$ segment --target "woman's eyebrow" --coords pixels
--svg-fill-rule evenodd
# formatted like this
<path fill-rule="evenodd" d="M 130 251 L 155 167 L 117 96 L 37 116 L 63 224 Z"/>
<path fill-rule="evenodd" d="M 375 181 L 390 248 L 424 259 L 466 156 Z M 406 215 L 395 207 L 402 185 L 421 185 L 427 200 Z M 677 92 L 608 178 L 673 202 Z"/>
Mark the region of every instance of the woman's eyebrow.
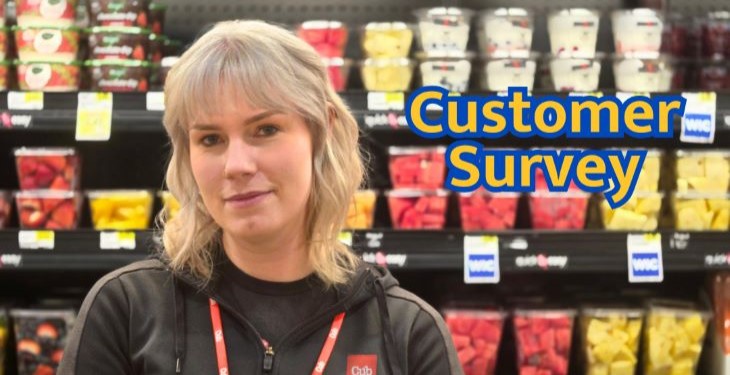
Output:
<path fill-rule="evenodd" d="M 254 115 L 244 120 L 244 125 L 248 125 L 259 121 L 272 116 L 285 113 L 278 110 L 269 110 L 264 112 Z M 218 126 L 211 124 L 193 124 L 190 128 L 190 130 L 205 131 L 218 130 Z"/>

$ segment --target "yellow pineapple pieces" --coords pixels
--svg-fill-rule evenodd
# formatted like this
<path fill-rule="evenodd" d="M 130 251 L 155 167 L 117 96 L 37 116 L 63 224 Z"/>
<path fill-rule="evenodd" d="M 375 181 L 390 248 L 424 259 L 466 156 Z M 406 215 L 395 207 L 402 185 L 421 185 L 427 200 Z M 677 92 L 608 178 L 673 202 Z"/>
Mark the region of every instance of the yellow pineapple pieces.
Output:
<path fill-rule="evenodd" d="M 88 193 L 91 211 L 92 220 L 94 228 L 98 230 L 142 230 L 148 228 L 153 199 L 151 194 L 147 191 L 141 190 L 110 190 L 108 191 L 92 191 Z"/>

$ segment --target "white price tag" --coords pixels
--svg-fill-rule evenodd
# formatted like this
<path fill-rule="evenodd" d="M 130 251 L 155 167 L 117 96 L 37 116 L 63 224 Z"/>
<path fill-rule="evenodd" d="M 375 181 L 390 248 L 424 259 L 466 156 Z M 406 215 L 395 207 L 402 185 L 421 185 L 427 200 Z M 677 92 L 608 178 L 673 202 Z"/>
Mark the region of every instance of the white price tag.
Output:
<path fill-rule="evenodd" d="M 405 96 L 404 92 L 369 92 L 367 98 L 368 110 L 373 110 L 384 111 L 391 110 L 400 111 L 404 110 Z"/>
<path fill-rule="evenodd" d="M 55 232 L 46 230 L 30 231 L 22 230 L 18 232 L 18 241 L 20 249 L 47 249 L 52 250 L 55 245 Z"/>
<path fill-rule="evenodd" d="M 42 110 L 44 107 L 44 96 L 43 92 L 23 92 L 9 91 L 7 97 L 8 110 Z"/>
<path fill-rule="evenodd" d="M 125 232 L 114 231 L 116 232 L 100 232 L 100 249 L 105 250 L 118 250 L 123 249 L 134 250 L 136 247 L 136 237 L 135 232 L 123 231 Z"/>
<path fill-rule="evenodd" d="M 109 140 L 111 133 L 111 125 L 113 101 L 113 97 L 112 93 L 100 93 L 80 92 L 78 96 L 77 118 L 76 125 L 76 141 L 104 141 Z"/>
<path fill-rule="evenodd" d="M 681 126 L 680 141 L 688 143 L 713 143 L 714 141 L 716 118 L 716 103 L 717 97 L 715 92 L 701 92 L 699 93 L 683 93 L 682 95 L 686 100 L 685 111 L 681 121 Z"/>
<path fill-rule="evenodd" d="M 629 234 L 627 238 L 627 246 L 629 282 L 634 283 L 659 283 L 663 281 L 663 264 L 662 251 L 661 234 L 657 233 L 648 233 L 644 234 Z"/>
<path fill-rule="evenodd" d="M 633 97 L 637 96 L 641 96 L 650 97 L 650 93 L 644 93 L 620 92 L 616 92 L 615 96 L 619 99 L 622 103 Z"/>
<path fill-rule="evenodd" d="M 464 280 L 466 284 L 485 283 L 499 283 L 500 279 L 499 252 L 499 241 L 497 236 L 474 236 L 466 235 L 464 238 Z"/>
<path fill-rule="evenodd" d="M 149 111 L 164 111 L 165 107 L 164 98 L 164 92 L 147 92 L 146 97 L 146 109 Z"/>
<path fill-rule="evenodd" d="M 352 246 L 352 234 L 353 233 L 344 231 L 339 233 L 338 238 L 339 241 L 348 246 Z"/>

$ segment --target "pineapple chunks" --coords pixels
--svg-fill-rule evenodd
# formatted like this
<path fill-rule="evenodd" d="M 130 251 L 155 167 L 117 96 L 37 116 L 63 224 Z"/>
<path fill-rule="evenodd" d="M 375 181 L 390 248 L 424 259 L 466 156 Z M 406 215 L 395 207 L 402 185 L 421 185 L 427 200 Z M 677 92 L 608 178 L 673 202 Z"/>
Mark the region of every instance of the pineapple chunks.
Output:
<path fill-rule="evenodd" d="M 702 349 L 702 343 L 705 333 L 707 320 L 701 316 L 699 312 L 676 314 L 670 311 L 651 312 L 647 321 L 644 347 L 646 360 L 645 375 L 689 375 L 693 374 Z"/>
<path fill-rule="evenodd" d="M 110 191 L 108 192 L 96 192 L 90 193 L 90 206 L 94 228 L 98 230 L 140 230 L 148 228 L 152 204 L 152 195 L 146 191 Z"/>
<path fill-rule="evenodd" d="M 661 206 L 663 195 L 660 193 L 635 193 L 626 204 L 616 209 L 611 209 L 607 201 L 603 200 L 601 203 L 601 210 L 603 222 L 606 229 L 613 230 L 644 230 L 648 231 L 655 230 L 658 225 L 658 218 Z"/>
<path fill-rule="evenodd" d="M 587 366 L 588 374 L 603 375 L 633 375 L 637 362 L 638 341 L 642 323 L 642 319 L 640 315 L 629 316 L 626 312 L 618 311 L 607 314 L 596 314 L 592 315 L 588 313 L 583 316 L 583 330 L 586 355 L 588 360 Z"/>
<path fill-rule="evenodd" d="M 674 197 L 673 201 L 675 224 L 676 229 L 683 230 L 727 230 L 730 226 L 730 199 L 723 195 L 713 194 L 689 194 L 677 193 Z"/>
<path fill-rule="evenodd" d="M 680 154 L 678 156 L 676 166 L 677 190 L 681 192 L 694 191 L 715 193 L 726 192 L 730 183 L 730 162 L 725 154 L 709 151 L 711 152 L 693 152 L 686 155 Z"/>

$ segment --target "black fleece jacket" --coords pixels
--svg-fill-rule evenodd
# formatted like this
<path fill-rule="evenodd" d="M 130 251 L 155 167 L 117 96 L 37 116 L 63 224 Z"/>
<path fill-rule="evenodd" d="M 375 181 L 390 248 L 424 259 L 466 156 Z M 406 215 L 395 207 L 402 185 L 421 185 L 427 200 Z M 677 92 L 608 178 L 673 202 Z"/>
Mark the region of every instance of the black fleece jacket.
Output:
<path fill-rule="evenodd" d="M 382 267 L 362 265 L 349 284 L 338 287 L 339 301 L 318 315 L 309 317 L 295 330 L 283 338 L 274 349 L 273 362 L 265 361 L 265 350 L 254 327 L 218 291 L 221 286 L 213 281 L 202 291 L 189 276 L 174 276 L 161 260 L 152 259 L 135 263 L 106 275 L 91 290 L 83 303 L 58 370 L 58 375 L 185 374 L 217 374 L 217 366 L 209 307 L 209 297 L 220 304 L 231 375 L 268 374 L 311 374 L 333 318 L 338 312 L 346 311 L 346 317 L 324 375 L 352 375 L 354 366 L 375 363 L 372 373 L 355 371 L 367 375 L 463 375 L 449 333 L 439 313 L 415 295 L 400 288 L 394 277 Z"/>

